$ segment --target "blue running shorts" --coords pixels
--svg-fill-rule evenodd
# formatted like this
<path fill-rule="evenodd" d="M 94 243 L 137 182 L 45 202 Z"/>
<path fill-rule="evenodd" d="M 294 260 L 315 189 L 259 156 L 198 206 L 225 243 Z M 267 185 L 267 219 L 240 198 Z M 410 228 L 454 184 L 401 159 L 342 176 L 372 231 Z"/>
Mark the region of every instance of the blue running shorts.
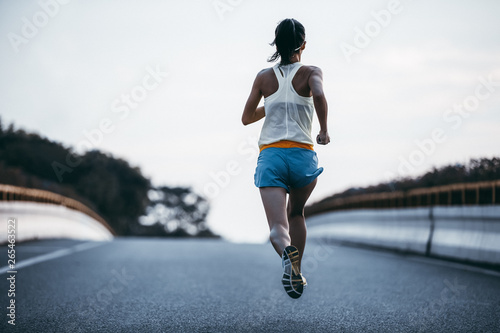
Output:
<path fill-rule="evenodd" d="M 254 177 L 254 182 L 257 187 L 283 187 L 289 192 L 291 188 L 300 188 L 309 184 L 323 172 L 323 168 L 318 166 L 318 159 L 315 151 L 302 148 L 285 148 L 269 147 L 260 152 Z"/>

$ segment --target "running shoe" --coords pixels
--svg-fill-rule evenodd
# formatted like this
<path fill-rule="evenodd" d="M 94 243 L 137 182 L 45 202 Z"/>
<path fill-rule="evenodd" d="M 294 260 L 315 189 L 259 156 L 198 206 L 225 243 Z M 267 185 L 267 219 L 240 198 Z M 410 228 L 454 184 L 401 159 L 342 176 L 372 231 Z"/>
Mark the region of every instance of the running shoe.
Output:
<path fill-rule="evenodd" d="M 282 279 L 282 283 L 285 290 L 290 297 L 295 298 L 299 298 L 302 294 L 305 280 L 300 272 L 299 265 L 299 252 L 296 247 L 291 245 L 286 247 L 283 253 L 282 258 L 282 264 L 284 271 Z"/>

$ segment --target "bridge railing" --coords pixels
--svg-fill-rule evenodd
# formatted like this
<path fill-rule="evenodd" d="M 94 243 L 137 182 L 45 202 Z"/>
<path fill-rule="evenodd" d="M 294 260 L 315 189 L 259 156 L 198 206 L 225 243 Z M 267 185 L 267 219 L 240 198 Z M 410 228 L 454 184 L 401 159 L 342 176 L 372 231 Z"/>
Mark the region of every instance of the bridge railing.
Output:
<path fill-rule="evenodd" d="M 491 205 L 500 204 L 500 180 L 482 182 L 454 184 L 425 188 L 419 188 L 406 191 L 399 191 L 370 194 L 355 195 L 350 197 L 326 199 L 306 207 L 305 214 L 309 216 L 320 213 L 339 210 L 360 209 L 367 208 L 371 209 L 378 208 L 401 208 L 431 206 L 472 205 Z"/>
<path fill-rule="evenodd" d="M 117 235 L 114 231 L 104 219 L 94 211 L 87 206 L 76 200 L 45 190 L 25 188 L 11 185 L 0 184 L 0 201 L 21 201 L 42 203 L 60 205 L 84 213 L 102 224 L 112 235 Z"/>

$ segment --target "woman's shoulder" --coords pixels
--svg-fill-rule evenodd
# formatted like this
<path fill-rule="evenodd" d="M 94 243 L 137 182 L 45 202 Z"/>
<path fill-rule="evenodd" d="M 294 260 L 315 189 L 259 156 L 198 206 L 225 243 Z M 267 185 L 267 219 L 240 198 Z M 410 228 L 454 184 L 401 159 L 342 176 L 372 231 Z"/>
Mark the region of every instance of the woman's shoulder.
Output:
<path fill-rule="evenodd" d="M 265 76 L 270 74 L 274 74 L 273 67 L 268 67 L 270 68 L 267 68 L 260 70 L 258 74 L 256 75 L 259 76 Z"/>
<path fill-rule="evenodd" d="M 261 70 L 257 75 L 256 79 L 258 82 L 265 83 L 269 81 L 269 80 L 273 80 L 274 77 L 275 79 L 275 73 L 274 75 L 273 67 L 269 67 L 271 68 L 266 68 Z"/>
<path fill-rule="evenodd" d="M 322 71 L 320 67 L 311 65 L 303 65 L 302 68 L 304 68 L 305 71 L 313 73 L 311 72 L 320 72 Z"/>
<path fill-rule="evenodd" d="M 308 65 L 303 65 L 302 67 L 297 74 L 302 78 L 309 81 L 310 78 L 315 77 L 322 77 L 323 75 L 321 68 L 320 68 L 316 66 Z"/>

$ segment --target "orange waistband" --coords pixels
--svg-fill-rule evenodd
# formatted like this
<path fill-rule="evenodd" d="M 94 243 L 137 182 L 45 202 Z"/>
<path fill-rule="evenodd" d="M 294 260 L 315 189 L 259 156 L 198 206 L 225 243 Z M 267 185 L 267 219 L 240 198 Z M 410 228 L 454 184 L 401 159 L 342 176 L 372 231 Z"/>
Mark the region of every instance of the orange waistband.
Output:
<path fill-rule="evenodd" d="M 306 149 L 313 150 L 313 145 L 304 143 L 286 140 L 282 140 L 273 143 L 260 146 L 260 151 L 264 150 L 264 149 L 273 147 L 278 148 L 302 148 Z"/>

